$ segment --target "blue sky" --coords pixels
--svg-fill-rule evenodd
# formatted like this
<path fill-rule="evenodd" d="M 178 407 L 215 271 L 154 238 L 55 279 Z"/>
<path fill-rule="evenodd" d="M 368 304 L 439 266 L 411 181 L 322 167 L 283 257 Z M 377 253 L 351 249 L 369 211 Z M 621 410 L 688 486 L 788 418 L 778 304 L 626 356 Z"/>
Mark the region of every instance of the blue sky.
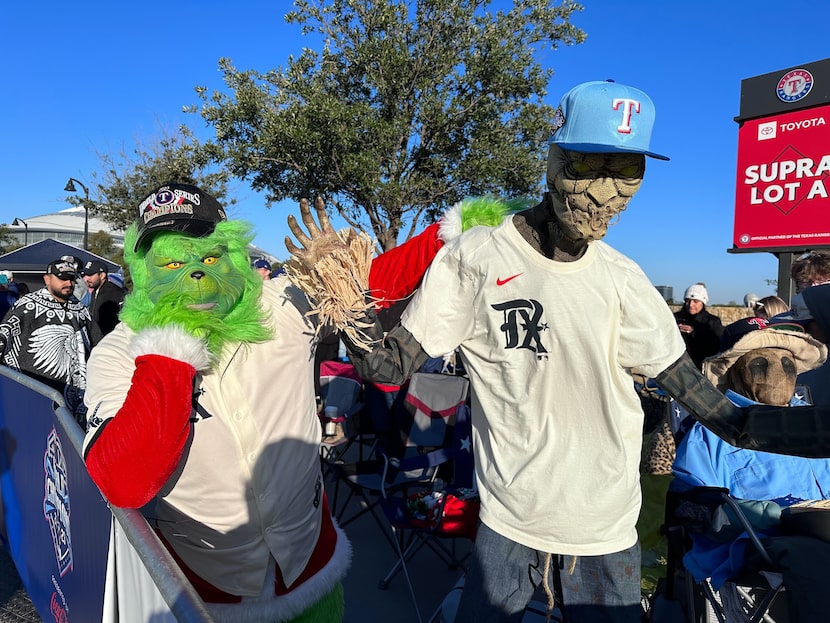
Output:
<path fill-rule="evenodd" d="M 588 34 L 586 43 L 549 54 L 543 61 L 556 71 L 547 95 L 551 105 L 579 82 L 609 78 L 644 89 L 654 100 L 658 112 L 651 148 L 672 157 L 670 163 L 648 159 L 644 185 L 605 240 L 638 262 L 655 285 L 672 285 L 677 298 L 690 283 L 705 281 L 713 304 L 740 300 L 749 292 L 764 296 L 775 292 L 764 280 L 777 278 L 777 260 L 771 253 L 731 254 L 732 230 L 740 85 L 742 79 L 830 57 L 830 3 L 825 0 L 700 0 L 696 2 L 584 0 L 585 10 L 572 21 Z M 0 65 L 4 85 L 0 108 L 3 124 L 0 164 L 0 223 L 66 208 L 64 186 L 70 175 L 88 184 L 99 163 L 95 152 L 115 152 L 149 140 L 185 121 L 204 137 L 209 132 L 197 116 L 182 114 L 182 107 L 198 102 L 193 87 L 222 88 L 216 61 L 222 56 L 231 58 L 237 68 L 265 70 L 285 64 L 289 54 L 297 54 L 308 41 L 283 20 L 289 1 L 147 0 L 138 4 L 95 0 L 73 3 L 36 1 L 7 3 L 0 25 Z M 243 181 L 231 189 L 239 201 L 230 214 L 253 222 L 257 231 L 256 244 L 283 259 L 288 203 L 269 208 Z"/>

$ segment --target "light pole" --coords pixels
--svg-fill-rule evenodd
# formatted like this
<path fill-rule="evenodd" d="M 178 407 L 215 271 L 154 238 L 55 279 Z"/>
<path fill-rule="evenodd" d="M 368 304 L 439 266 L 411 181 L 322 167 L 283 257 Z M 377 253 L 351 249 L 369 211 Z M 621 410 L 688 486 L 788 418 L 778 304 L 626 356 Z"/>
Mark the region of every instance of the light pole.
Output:
<path fill-rule="evenodd" d="M 87 187 L 77 179 L 70 177 L 64 189 L 67 192 L 77 192 L 73 182 L 78 183 L 83 189 L 85 194 L 85 198 L 83 202 L 83 206 L 85 210 L 83 248 L 88 251 L 88 220 L 89 198 L 89 192 Z"/>
<path fill-rule="evenodd" d="M 11 225 L 15 226 L 19 226 L 22 224 L 24 227 L 24 246 L 28 246 L 28 226 L 27 222 L 22 219 L 15 218 Z"/>

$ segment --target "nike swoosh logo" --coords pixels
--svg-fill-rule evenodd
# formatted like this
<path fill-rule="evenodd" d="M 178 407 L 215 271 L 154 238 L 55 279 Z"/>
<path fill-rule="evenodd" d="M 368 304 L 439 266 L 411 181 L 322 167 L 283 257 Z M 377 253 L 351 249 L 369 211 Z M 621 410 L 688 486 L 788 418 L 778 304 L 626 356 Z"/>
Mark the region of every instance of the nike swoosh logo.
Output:
<path fill-rule="evenodd" d="M 504 279 L 498 278 L 496 280 L 496 286 L 500 286 L 504 285 L 510 281 L 522 275 L 524 273 L 520 273 L 515 275 L 508 277 Z"/>

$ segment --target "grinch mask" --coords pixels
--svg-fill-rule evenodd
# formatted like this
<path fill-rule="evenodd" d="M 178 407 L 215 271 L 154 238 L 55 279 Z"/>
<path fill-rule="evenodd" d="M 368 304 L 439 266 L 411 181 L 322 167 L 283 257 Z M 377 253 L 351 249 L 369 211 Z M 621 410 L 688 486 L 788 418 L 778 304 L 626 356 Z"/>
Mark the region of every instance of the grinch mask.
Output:
<path fill-rule="evenodd" d="M 250 268 L 247 246 L 251 239 L 250 226 L 240 221 L 225 221 L 217 224 L 212 234 L 202 237 L 194 237 L 182 233 L 166 231 L 157 233 L 137 250 L 130 253 L 137 235 L 133 225 L 125 234 L 125 259 L 129 266 L 134 285 L 133 292 L 126 298 L 120 318 L 135 332 L 144 328 L 178 324 L 195 336 L 206 339 L 211 353 L 217 359 L 225 343 L 233 342 L 260 342 L 272 337 L 258 302 L 264 281 Z"/>
<path fill-rule="evenodd" d="M 148 274 L 147 295 L 154 304 L 163 304 L 165 296 L 190 310 L 223 316 L 230 312 L 242 295 L 244 285 L 230 259 L 227 248 L 223 245 L 207 249 L 201 239 L 184 237 L 173 233 L 166 233 L 156 237 L 145 258 Z"/>
<path fill-rule="evenodd" d="M 625 153 L 584 153 L 564 150 L 552 143 L 548 155 L 547 183 L 556 217 L 564 234 L 573 241 L 589 241 L 601 239 L 606 235 L 608 227 L 614 217 L 626 208 L 628 202 L 641 186 L 645 168 L 645 157 L 639 154 Z"/>

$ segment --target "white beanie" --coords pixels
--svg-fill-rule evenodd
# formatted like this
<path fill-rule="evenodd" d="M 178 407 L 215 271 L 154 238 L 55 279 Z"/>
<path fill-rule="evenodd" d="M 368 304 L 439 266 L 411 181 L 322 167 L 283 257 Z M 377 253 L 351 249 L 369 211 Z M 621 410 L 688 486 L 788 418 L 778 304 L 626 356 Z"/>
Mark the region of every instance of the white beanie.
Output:
<path fill-rule="evenodd" d="M 708 294 L 705 286 L 701 283 L 696 283 L 687 288 L 684 294 L 684 300 L 691 299 L 701 301 L 704 305 L 708 304 Z"/>

